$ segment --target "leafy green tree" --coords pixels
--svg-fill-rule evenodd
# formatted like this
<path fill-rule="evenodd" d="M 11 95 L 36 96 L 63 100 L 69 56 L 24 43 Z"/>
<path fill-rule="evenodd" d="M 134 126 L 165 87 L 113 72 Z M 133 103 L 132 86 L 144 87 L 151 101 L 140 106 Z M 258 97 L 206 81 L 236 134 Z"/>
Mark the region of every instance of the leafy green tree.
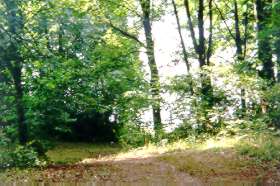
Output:
<path fill-rule="evenodd" d="M 17 120 L 18 126 L 19 140 L 21 144 L 25 144 L 28 140 L 27 127 L 25 112 L 24 96 L 23 73 L 23 67 L 25 60 L 22 55 L 21 50 L 23 46 L 23 41 L 24 39 L 22 33 L 24 29 L 24 17 L 23 13 L 21 9 L 21 5 L 20 1 L 13 0 L 13 1 L 5 0 L 2 2 L 4 5 L 4 10 L 6 13 L 4 18 L 5 22 L 0 26 L 2 27 L 1 32 L 1 38 L 3 39 L 1 43 L 1 60 L 5 67 L 9 72 L 11 76 L 15 92 L 14 93 L 15 104 L 16 110 Z"/>
<path fill-rule="evenodd" d="M 266 79 L 271 81 L 275 81 L 274 70 L 273 71 L 274 65 L 272 58 L 271 39 L 271 35 L 267 32 L 269 23 L 271 19 L 272 11 L 272 1 L 268 0 L 257 0 L 255 1 L 256 7 L 257 22 L 258 40 L 258 58 L 261 62 L 263 66 L 263 69 L 259 72 L 260 76 Z"/>

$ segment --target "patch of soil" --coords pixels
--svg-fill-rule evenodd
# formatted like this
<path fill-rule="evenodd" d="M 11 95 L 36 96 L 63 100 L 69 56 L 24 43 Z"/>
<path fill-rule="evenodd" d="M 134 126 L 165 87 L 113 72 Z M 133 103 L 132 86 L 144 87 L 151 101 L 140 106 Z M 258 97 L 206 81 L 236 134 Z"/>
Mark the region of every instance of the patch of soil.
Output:
<path fill-rule="evenodd" d="M 170 185 L 168 184 L 177 185 L 186 185 L 190 184 L 195 185 L 199 185 L 202 183 L 198 180 L 185 173 L 180 172 L 173 166 L 169 164 L 159 161 L 155 158 L 143 158 L 145 159 L 137 158 L 133 158 L 133 159 L 114 161 L 112 163 L 116 168 L 117 172 L 113 172 L 116 177 L 110 177 L 114 180 L 118 182 L 118 181 L 130 183 L 137 183 L 141 184 L 146 183 L 154 183 L 158 185 Z"/>

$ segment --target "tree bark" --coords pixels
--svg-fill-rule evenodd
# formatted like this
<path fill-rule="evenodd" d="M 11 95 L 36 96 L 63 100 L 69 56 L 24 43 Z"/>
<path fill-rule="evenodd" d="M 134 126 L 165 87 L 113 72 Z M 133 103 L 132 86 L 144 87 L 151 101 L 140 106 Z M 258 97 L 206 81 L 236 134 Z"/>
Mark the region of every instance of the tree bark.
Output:
<path fill-rule="evenodd" d="M 209 65 L 208 60 L 210 63 L 210 58 L 212 54 L 212 31 L 213 27 L 212 12 L 212 0 L 210 0 L 208 5 L 209 9 L 210 31 L 209 37 L 208 40 L 208 50 L 206 50 L 205 28 L 204 25 L 205 24 L 204 19 L 204 0 L 199 0 L 199 5 L 197 13 L 198 27 L 198 43 L 197 40 L 196 35 L 194 29 L 194 25 L 192 19 L 190 7 L 189 2 L 189 0 L 184 0 L 184 4 L 188 20 L 188 25 L 190 30 L 192 42 L 193 42 L 194 48 L 197 55 L 198 60 L 201 70 L 205 65 Z M 211 82 L 211 78 L 209 74 L 202 74 L 201 77 L 201 99 L 203 103 L 204 107 L 204 114 L 206 121 L 203 122 L 204 127 L 206 130 L 208 123 L 209 125 L 210 121 L 208 114 L 208 110 L 212 108 L 214 105 L 214 101 L 213 88 Z"/>
<path fill-rule="evenodd" d="M 237 0 L 234 0 L 234 11 L 235 27 L 235 37 L 236 49 L 237 59 L 240 61 L 244 60 L 243 53 L 242 45 L 243 45 L 241 37 L 240 26 L 239 26 L 240 24 L 238 12 L 238 9 Z"/>
<path fill-rule="evenodd" d="M 243 54 L 243 44 L 245 44 L 245 42 L 243 43 L 241 35 L 240 27 L 239 10 L 237 2 L 237 0 L 234 0 L 234 16 L 235 24 L 234 22 L 235 28 L 235 36 L 233 39 L 235 40 L 236 50 L 237 61 L 242 62 L 245 58 L 245 54 Z M 242 118 L 245 117 L 246 113 L 246 99 L 245 101 L 246 90 L 243 88 L 241 88 L 240 100 L 241 104 L 241 116 Z M 245 32 L 247 29 L 248 23 L 245 23 Z M 246 31 L 244 35 L 244 41 L 246 38 Z M 245 16 L 245 20 L 246 22 L 246 18 Z M 245 49 L 245 46 L 244 47 Z"/>
<path fill-rule="evenodd" d="M 182 46 L 183 58 L 187 68 L 187 71 L 188 75 L 191 75 L 190 72 L 190 63 L 188 57 L 189 59 L 185 44 L 183 37 L 181 24 L 180 23 L 180 19 L 178 13 L 177 6 L 175 0 L 172 0 L 173 9 L 176 20 L 178 33 L 179 33 L 181 45 Z M 193 85 L 192 81 L 191 80 L 189 85 L 190 87 L 190 94 L 192 95 L 194 94 Z M 188 76 L 190 77 L 192 76 Z"/>
<path fill-rule="evenodd" d="M 209 0 L 209 5 L 208 3 L 209 11 L 209 32 L 208 47 L 206 57 L 207 55 L 207 65 L 210 65 L 210 59 L 212 55 L 212 51 L 213 39 L 213 0 Z"/>
<path fill-rule="evenodd" d="M 20 54 L 19 47 L 22 41 L 17 37 L 23 30 L 23 19 L 22 14 L 15 0 L 4 0 L 7 12 L 7 19 L 9 31 L 14 38 L 11 38 L 10 45 L 6 54 L 6 58 L 9 70 L 12 76 L 14 84 L 15 90 L 16 112 L 17 116 L 18 128 L 19 138 L 19 142 L 24 145 L 28 139 L 28 133 L 25 116 L 24 103 L 23 99 L 24 91 L 22 83 L 22 68 L 23 60 Z"/>
<path fill-rule="evenodd" d="M 148 62 L 151 73 L 151 80 L 150 82 L 151 90 L 153 101 L 152 107 L 153 113 L 154 129 L 156 134 L 156 137 L 159 137 L 161 133 L 163 128 L 161 118 L 161 109 L 160 104 L 161 100 L 160 91 L 160 84 L 159 73 L 157 67 L 155 58 L 154 43 L 152 36 L 152 32 L 151 19 L 150 14 L 151 16 L 151 4 L 150 0 L 140 0 L 141 7 L 143 15 L 143 23 L 145 35 L 146 43 L 146 47 L 148 59 Z"/>
<path fill-rule="evenodd" d="M 280 15 L 280 0 L 274 0 L 274 7 L 273 11 L 274 17 L 273 16 L 274 34 L 275 39 L 274 44 L 275 52 L 276 56 L 277 68 L 277 82 L 280 83 L 280 33 L 279 29 L 280 23 L 278 16 Z"/>
<path fill-rule="evenodd" d="M 13 77 L 14 77 L 14 81 L 16 93 L 15 99 L 16 97 L 16 104 L 17 118 L 18 122 L 19 142 L 24 145 L 28 140 L 28 134 L 25 115 L 24 105 L 23 98 L 24 92 L 22 84 L 22 68 L 19 66 L 15 68 L 15 71 Z"/>
<path fill-rule="evenodd" d="M 245 31 L 244 35 L 243 44 L 244 44 L 243 51 L 243 58 L 245 59 L 247 55 L 247 46 L 249 34 L 248 32 L 249 30 L 248 26 L 249 28 L 249 6 L 247 1 L 246 7 L 246 11 L 244 15 L 244 33 Z"/>
<path fill-rule="evenodd" d="M 205 58 L 205 44 L 204 27 L 204 0 L 199 0 L 198 17 L 198 23 L 199 39 L 198 52 L 200 67 L 204 67 L 202 66 L 206 65 Z"/>
<path fill-rule="evenodd" d="M 194 30 L 194 26 L 192 21 L 190 8 L 189 4 L 189 0 L 184 0 L 184 3 L 187 15 L 188 21 L 188 25 L 190 30 L 191 36 L 191 37 L 196 54 L 197 53 L 199 52 L 198 49 L 198 45 L 196 39 L 196 35 Z"/>
<path fill-rule="evenodd" d="M 270 20 L 271 16 L 271 10 L 266 6 L 271 6 L 272 1 L 270 0 L 256 0 L 255 4 L 256 4 L 257 23 L 258 51 L 258 59 L 262 62 L 263 68 L 259 73 L 260 76 L 265 79 L 269 80 L 273 83 L 275 81 L 274 70 L 273 71 L 274 65 L 272 59 L 271 39 L 270 34 L 266 33 L 264 33 L 267 28 L 269 20 Z"/>
<path fill-rule="evenodd" d="M 180 40 L 182 48 L 183 55 L 185 64 L 186 64 L 188 75 L 190 72 L 190 66 L 188 58 L 188 55 L 184 41 L 182 33 L 182 27 L 181 29 L 180 19 L 178 13 L 177 6 L 175 2 L 175 0 L 172 0 L 172 3 L 175 16 L 177 25 L 178 32 L 180 37 Z"/>

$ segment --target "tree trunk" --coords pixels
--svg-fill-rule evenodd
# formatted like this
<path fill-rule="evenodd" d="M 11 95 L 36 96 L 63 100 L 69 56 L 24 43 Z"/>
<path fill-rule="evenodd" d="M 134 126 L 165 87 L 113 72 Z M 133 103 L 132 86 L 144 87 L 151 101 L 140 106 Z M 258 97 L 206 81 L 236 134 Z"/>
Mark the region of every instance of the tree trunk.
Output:
<path fill-rule="evenodd" d="M 247 115 L 246 114 L 247 109 L 245 97 L 246 95 L 246 91 L 243 87 L 241 90 L 241 96 L 240 94 L 241 101 L 240 99 L 241 103 L 241 118 L 243 118 Z"/>
<path fill-rule="evenodd" d="M 198 52 L 200 67 L 204 67 L 202 66 L 206 65 L 205 58 L 205 44 L 204 27 L 204 0 L 199 0 L 198 18 L 198 23 L 199 39 Z"/>
<path fill-rule="evenodd" d="M 172 0 L 172 2 L 174 13 L 176 19 L 177 27 L 180 38 L 181 46 L 182 46 L 183 58 L 187 68 L 187 71 L 188 75 L 192 75 L 190 73 L 190 65 L 188 57 L 188 55 L 185 44 L 182 33 L 182 27 L 181 29 L 180 19 L 178 13 L 177 6 L 175 0 Z M 191 80 L 189 85 L 190 87 L 190 94 L 192 95 L 194 94 L 193 85 L 192 81 Z"/>
<path fill-rule="evenodd" d="M 244 28 L 244 34 L 243 45 L 244 43 L 243 52 L 243 57 L 245 60 L 247 53 L 247 46 L 249 34 L 248 32 L 249 30 L 249 6 L 247 2 L 246 7 L 246 11 L 244 15 L 244 24 L 243 22 Z"/>
<path fill-rule="evenodd" d="M 277 67 L 277 82 L 280 83 L 280 33 L 279 29 L 280 23 L 278 16 L 280 15 L 280 0 L 275 0 L 274 3 L 275 4 L 274 7 L 273 11 L 274 15 L 273 19 L 274 31 L 274 36 L 275 38 L 274 45 L 276 57 Z M 276 28 L 278 29 L 275 29 Z"/>
<path fill-rule="evenodd" d="M 234 0 L 234 11 L 235 29 L 235 39 L 234 37 L 236 48 L 236 53 L 237 59 L 240 63 L 241 62 L 245 59 L 245 55 L 243 53 L 243 42 L 241 37 L 240 24 L 238 11 L 239 11 L 238 7 L 237 0 Z M 241 88 L 241 92 L 240 96 L 241 100 L 241 116 L 242 118 L 245 117 L 246 113 L 246 103 L 245 96 L 246 92 L 244 88 Z M 247 23 L 245 23 L 245 30 L 247 29 Z M 245 32 L 245 36 L 244 40 L 246 37 L 246 32 Z M 245 20 L 246 22 L 246 17 Z"/>
<path fill-rule="evenodd" d="M 199 5 L 197 13 L 198 27 L 198 43 L 196 36 L 192 19 L 190 7 L 189 2 L 189 0 L 184 0 L 184 3 L 187 15 L 188 21 L 188 25 L 190 30 L 192 42 L 193 42 L 194 48 L 197 55 L 199 64 L 202 70 L 205 65 L 209 65 L 210 61 L 210 58 L 212 54 L 212 35 L 213 25 L 212 18 L 213 20 L 212 9 L 212 0 L 210 0 L 208 5 L 209 9 L 210 31 L 208 41 L 208 49 L 206 52 L 206 41 L 205 37 L 204 18 L 204 0 L 199 0 Z M 207 121 L 203 121 L 204 128 L 207 129 L 207 125 L 210 123 L 210 119 L 208 114 L 208 110 L 210 110 L 214 105 L 214 101 L 213 88 L 211 82 L 211 78 L 209 74 L 202 74 L 201 77 L 201 98 L 204 112 L 202 113 Z"/>
<path fill-rule="evenodd" d="M 161 98 L 160 93 L 160 83 L 159 74 L 156 63 L 155 57 L 154 46 L 154 42 L 152 36 L 152 30 L 150 14 L 151 13 L 150 0 L 140 0 L 140 2 L 143 14 L 143 24 L 145 33 L 146 45 L 147 54 L 148 58 L 148 62 L 151 73 L 151 79 L 150 83 L 151 87 L 151 91 L 153 100 L 152 108 L 153 112 L 154 128 L 156 135 L 156 137 L 159 137 L 163 129 L 162 124 L 160 112 L 161 112 L 160 103 Z"/>
<path fill-rule="evenodd" d="M 209 11 L 209 33 L 208 46 L 207 55 L 206 53 L 207 61 L 207 65 L 210 65 L 210 59 L 212 55 L 212 51 L 213 39 L 213 0 L 209 0 L 209 5 L 208 3 Z"/>
<path fill-rule="evenodd" d="M 27 128 L 27 127 L 25 119 L 25 114 L 23 98 L 24 90 L 23 92 L 22 79 L 21 75 L 22 77 L 21 67 L 17 66 L 14 73 L 14 82 L 16 93 L 15 99 L 16 101 L 16 107 L 18 124 L 19 140 L 21 144 L 25 145 L 28 139 Z"/>
<path fill-rule="evenodd" d="M 206 59 L 205 41 L 204 22 L 204 0 L 199 0 L 198 17 L 198 28 L 199 36 L 198 53 L 200 68 L 203 68 L 206 64 L 207 66 Z M 214 105 L 213 98 L 213 88 L 211 84 L 211 79 L 209 74 L 203 74 L 202 77 L 202 98 L 207 104 L 207 108 L 205 108 L 206 110 L 210 109 Z M 208 48 L 211 48 L 213 46 L 208 46 Z M 210 39 L 212 40 L 212 34 Z M 213 20 L 209 21 L 212 22 L 212 21 Z M 213 26 L 212 23 L 211 26 Z"/>
<path fill-rule="evenodd" d="M 277 64 L 277 82 L 280 83 L 280 31 L 276 31 L 275 36 L 276 36 L 276 40 L 274 44 L 275 45 L 275 49 Z"/>
<path fill-rule="evenodd" d="M 267 28 L 269 20 L 270 20 L 271 16 L 271 10 L 266 6 L 271 6 L 271 0 L 256 0 L 256 7 L 257 19 L 258 49 L 258 59 L 262 62 L 263 66 L 263 68 L 259 73 L 260 76 L 265 79 L 269 80 L 272 82 L 276 81 L 275 80 L 274 71 L 274 65 L 272 59 L 271 39 L 270 34 L 266 33 L 264 33 Z"/>
<path fill-rule="evenodd" d="M 27 126 L 25 120 L 25 114 L 23 96 L 24 92 L 22 82 L 22 66 L 23 60 L 20 55 L 19 46 L 21 43 L 21 38 L 18 38 L 19 33 L 23 32 L 23 19 L 22 14 L 15 1 L 9 0 L 4 0 L 7 12 L 7 19 L 10 35 L 14 37 L 11 41 L 10 45 L 6 54 L 6 57 L 9 71 L 12 75 L 14 83 L 15 91 L 16 110 L 18 126 L 19 141 L 22 145 L 26 144 L 28 139 Z"/>
<path fill-rule="evenodd" d="M 237 59 L 240 61 L 244 60 L 243 53 L 242 45 L 243 45 L 241 37 L 239 22 L 238 9 L 237 0 L 235 0 L 234 3 L 234 10 L 235 26 L 235 37 L 236 49 Z"/>
<path fill-rule="evenodd" d="M 190 73 L 190 66 L 188 58 L 188 55 L 184 41 L 182 33 L 182 30 L 179 17 L 177 7 L 175 1 L 176 0 L 172 0 L 172 4 L 173 6 L 174 12 L 176 19 L 177 27 L 180 38 L 180 42 L 181 42 L 182 49 L 184 60 L 185 63 L 187 68 L 187 72 Z"/>
<path fill-rule="evenodd" d="M 198 45 L 196 39 L 196 35 L 194 30 L 194 26 L 192 21 L 190 8 L 189 4 L 189 0 L 184 0 L 184 3 L 187 15 L 188 21 L 188 25 L 190 30 L 191 36 L 191 37 L 196 54 L 197 53 L 199 52 L 198 49 Z"/>

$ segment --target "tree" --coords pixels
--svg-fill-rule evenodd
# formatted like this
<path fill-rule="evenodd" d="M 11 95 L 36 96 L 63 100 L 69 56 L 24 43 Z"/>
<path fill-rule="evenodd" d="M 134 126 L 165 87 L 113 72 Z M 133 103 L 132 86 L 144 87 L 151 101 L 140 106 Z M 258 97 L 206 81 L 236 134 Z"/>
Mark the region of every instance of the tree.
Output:
<path fill-rule="evenodd" d="M 245 8 L 245 12 L 240 11 L 240 8 L 237 0 L 234 0 L 233 3 L 234 23 L 234 33 L 227 24 L 225 17 L 223 14 L 221 9 L 220 9 L 216 3 L 215 2 L 216 9 L 217 9 L 221 19 L 225 25 L 228 31 L 229 36 L 234 40 L 236 51 L 236 58 L 238 63 L 242 63 L 246 60 L 247 48 L 249 25 L 249 13 L 250 15 L 249 8 L 249 1 L 246 1 L 242 2 L 241 8 L 242 10 L 244 6 Z M 245 98 L 246 90 L 243 88 L 241 88 L 241 96 L 240 94 L 241 100 L 241 116 L 244 117 L 246 113 L 246 102 Z M 240 14 L 242 14 L 242 18 L 240 18 Z M 243 34 L 242 32 L 243 29 Z"/>
<path fill-rule="evenodd" d="M 112 19 L 109 20 L 111 26 L 115 31 L 120 33 L 123 36 L 135 41 L 136 43 L 145 48 L 148 59 L 148 63 L 150 74 L 151 79 L 150 80 L 150 88 L 152 101 L 151 101 L 153 117 L 153 122 L 155 133 L 159 137 L 163 129 L 161 117 L 161 99 L 160 90 L 161 92 L 160 83 L 160 79 L 155 57 L 155 51 L 153 38 L 152 27 L 152 23 L 156 13 L 155 12 L 154 7 L 152 7 L 153 1 L 149 0 L 137 0 L 136 2 L 140 4 L 141 13 L 137 12 L 137 8 L 133 8 L 129 7 L 128 9 L 136 15 L 136 18 L 140 19 L 141 25 L 140 27 L 143 28 L 144 32 L 145 40 L 145 44 L 141 41 L 140 41 L 136 35 L 131 33 L 128 28 L 123 25 L 122 26 L 118 26 L 113 23 Z M 121 1 L 121 3 L 126 3 L 126 1 Z M 111 2 L 108 3 L 111 5 Z M 117 4 L 119 3 L 114 3 Z"/>
<path fill-rule="evenodd" d="M 179 36 L 180 36 L 180 41 L 182 48 L 183 58 L 187 68 L 187 72 L 190 73 L 190 64 L 189 62 L 187 50 L 185 44 L 184 38 L 182 33 L 182 29 L 179 16 L 178 11 L 178 10 L 175 0 L 172 0 L 173 11 L 176 19 L 177 28 Z"/>
<path fill-rule="evenodd" d="M 23 20 L 23 14 L 20 8 L 20 2 L 13 0 L 3 0 L 6 10 L 6 18 L 8 30 L 1 29 L 2 38 L 10 37 L 8 43 L 4 47 L 2 44 L 2 55 L 1 53 L 2 58 L 1 60 L 5 63 L 12 77 L 14 85 L 15 91 L 15 97 L 17 118 L 18 126 L 19 140 L 21 144 L 25 144 L 28 140 L 27 127 L 25 115 L 25 108 L 23 99 L 24 93 L 24 86 L 22 82 L 22 78 L 24 60 L 21 54 L 21 50 L 22 40 L 21 36 L 23 32 L 24 23 Z"/>
<path fill-rule="evenodd" d="M 154 128 L 157 136 L 161 133 L 162 129 L 162 123 L 160 113 L 161 115 L 160 102 L 160 87 L 159 74 L 155 58 L 154 45 L 154 43 L 152 35 L 151 12 L 151 1 L 149 0 L 140 0 L 140 3 L 142 11 L 144 32 L 145 32 L 146 46 L 149 68 L 150 66 L 151 78 L 150 84 L 151 86 L 151 91 L 153 100 L 152 109 L 153 107 L 153 112 Z"/>
<path fill-rule="evenodd" d="M 272 59 L 271 38 L 270 34 L 267 31 L 270 19 L 272 14 L 271 9 L 272 1 L 270 0 L 257 0 L 255 1 L 256 7 L 257 27 L 258 50 L 258 58 L 261 63 L 262 63 L 263 67 L 263 69 L 258 73 L 261 77 L 270 81 L 273 82 L 275 81 L 274 70 L 273 71 L 274 65 Z"/>
<path fill-rule="evenodd" d="M 277 81 L 279 84 L 280 80 L 280 33 L 279 28 L 280 24 L 279 17 L 278 18 L 280 11 L 280 4 L 279 0 L 275 0 L 273 4 L 273 8 L 272 25 L 272 33 L 274 38 L 273 42 L 274 50 L 275 55 L 276 53 L 277 70 L 278 68 L 277 75 Z"/>
<path fill-rule="evenodd" d="M 199 0 L 198 3 L 197 17 L 198 39 L 196 36 L 195 27 L 194 22 L 192 16 L 190 4 L 189 0 L 184 0 L 184 4 L 188 20 L 188 25 L 195 53 L 196 53 L 200 68 L 202 69 L 206 66 L 210 66 L 210 59 L 212 55 L 213 51 L 213 19 L 212 0 L 208 1 L 209 32 L 208 39 L 208 43 L 205 37 L 205 15 L 204 17 L 205 11 L 205 4 L 204 0 Z M 201 74 L 201 97 L 204 107 L 204 115 L 207 123 L 209 122 L 208 111 L 210 109 L 214 106 L 214 101 L 213 88 L 211 84 L 211 79 L 209 74 Z M 206 125 L 208 124 L 203 124 Z"/>

